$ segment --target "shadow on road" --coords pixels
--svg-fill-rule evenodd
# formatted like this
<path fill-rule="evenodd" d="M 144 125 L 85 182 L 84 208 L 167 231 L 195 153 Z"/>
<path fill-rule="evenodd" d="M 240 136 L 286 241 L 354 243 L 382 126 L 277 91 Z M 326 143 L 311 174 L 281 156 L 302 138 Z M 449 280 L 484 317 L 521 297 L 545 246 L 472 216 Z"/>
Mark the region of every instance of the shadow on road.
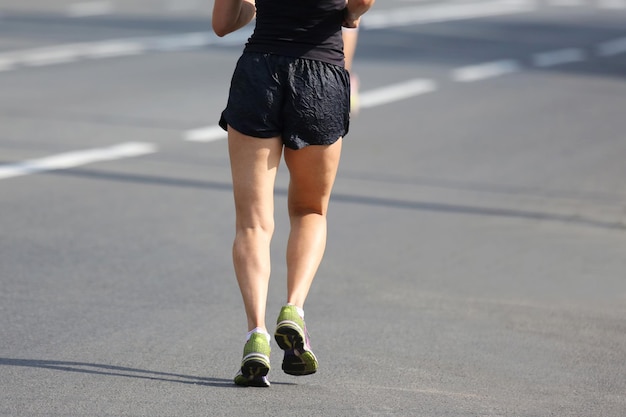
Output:
<path fill-rule="evenodd" d="M 111 376 L 142 379 L 197 385 L 225 388 L 237 387 L 231 379 L 193 376 L 125 367 L 103 364 L 98 364 L 79 362 L 30 359 L 22 359 L 0 358 L 0 366 L 9 366 L 24 367 L 48 369 L 60 371 L 86 374 Z"/>
<path fill-rule="evenodd" d="M 626 230 L 626 224 L 619 219 L 613 221 L 596 219 L 578 214 L 557 213 L 545 211 L 516 209 L 433 202 L 429 201 L 419 201 L 371 196 L 334 193 L 332 198 L 333 202 L 393 208 L 442 213 L 513 218 L 564 223 L 603 229 L 618 230 Z M 232 187 L 230 183 L 211 181 L 173 178 L 132 174 L 125 174 L 91 170 L 67 170 L 47 173 L 57 175 L 81 177 L 102 180 L 131 182 L 161 186 L 167 186 L 206 189 L 232 192 Z M 281 196 L 287 196 L 287 189 L 277 188 L 275 194 Z"/>

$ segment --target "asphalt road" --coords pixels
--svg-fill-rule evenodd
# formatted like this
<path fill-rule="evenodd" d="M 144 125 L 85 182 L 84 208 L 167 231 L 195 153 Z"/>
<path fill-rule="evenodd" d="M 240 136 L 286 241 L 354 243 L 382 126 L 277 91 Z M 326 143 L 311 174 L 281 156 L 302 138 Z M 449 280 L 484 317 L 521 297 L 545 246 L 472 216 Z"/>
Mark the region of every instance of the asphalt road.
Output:
<path fill-rule="evenodd" d="M 355 67 L 361 81 L 361 111 L 352 123 L 331 205 L 328 250 L 306 306 L 307 322 L 321 369 L 316 375 L 297 379 L 280 371 L 281 351 L 274 347 L 269 389 L 244 389 L 231 384 L 241 356 L 246 324 L 230 258 L 234 219 L 225 139 L 215 127 L 246 32 L 219 40 L 210 34 L 210 3 L 164 1 L 4 1 L 0 3 L 0 410 L 1 416 L 516 416 L 624 416 L 626 404 L 626 1 L 610 1 L 380 2 L 364 22 Z M 277 313 L 285 298 L 283 255 L 288 227 L 285 210 L 286 169 L 282 168 L 277 183 L 277 221 L 268 323 Z"/>

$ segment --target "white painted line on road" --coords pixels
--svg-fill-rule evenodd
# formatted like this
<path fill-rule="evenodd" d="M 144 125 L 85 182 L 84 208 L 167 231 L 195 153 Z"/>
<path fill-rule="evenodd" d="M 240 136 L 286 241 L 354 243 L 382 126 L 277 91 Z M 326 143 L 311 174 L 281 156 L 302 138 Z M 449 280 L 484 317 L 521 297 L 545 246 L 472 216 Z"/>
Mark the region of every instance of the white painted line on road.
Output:
<path fill-rule="evenodd" d="M 29 160 L 18 163 L 6 165 L 0 165 L 0 180 L 4 179 L 49 171 L 71 168 L 97 162 L 107 161 L 140 156 L 153 153 L 157 151 L 156 145 L 150 143 L 136 142 L 129 142 L 109 147 L 78 151 L 69 152 L 37 159 Z"/>
<path fill-rule="evenodd" d="M 87 2 L 82 2 L 70 4 L 67 9 L 67 15 L 70 17 L 76 17 L 76 18 L 102 15 L 109 14 L 113 12 L 114 8 L 113 4 L 109 1 L 91 1 Z"/>
<path fill-rule="evenodd" d="M 553 6 L 560 7 L 573 7 L 582 6 L 585 4 L 585 0 L 549 0 L 549 4 Z"/>
<path fill-rule="evenodd" d="M 399 84 L 395 84 L 361 93 L 359 97 L 359 103 L 361 108 L 368 108 L 389 103 L 396 101 L 410 98 L 419 95 L 435 91 L 438 87 L 434 81 L 427 79 L 414 79 Z"/>
<path fill-rule="evenodd" d="M 42 48 L 33 50 L 26 52 L 19 57 L 19 62 L 21 65 L 32 66 L 42 66 L 56 64 L 73 62 L 79 58 L 79 52 L 77 49 L 69 48 L 63 48 L 52 47 L 48 48 Z"/>
<path fill-rule="evenodd" d="M 383 10 L 374 10 L 367 13 L 362 22 L 363 27 L 367 29 L 373 29 L 416 24 L 458 20 L 527 12 L 535 9 L 534 1 L 524 0 L 498 0 L 490 1 L 464 3 L 423 5 Z"/>
<path fill-rule="evenodd" d="M 7 71 L 11 70 L 15 68 L 17 63 L 16 60 L 8 56 L 0 56 L 0 71 Z"/>
<path fill-rule="evenodd" d="M 14 69 L 18 66 L 43 66 L 73 62 L 82 59 L 97 59 L 137 55 L 146 52 L 147 48 L 147 42 L 126 40 L 114 41 L 97 42 L 89 44 L 69 44 L 52 47 L 47 47 L 0 54 L 0 68 L 2 68 L 4 62 L 8 69 Z"/>
<path fill-rule="evenodd" d="M 626 53 L 626 37 L 621 38 L 605 42 L 599 44 L 597 48 L 597 52 L 599 56 L 607 57 L 608 56 L 614 56 L 619 54 Z"/>
<path fill-rule="evenodd" d="M 199 48 L 210 45 L 216 41 L 215 36 L 209 32 L 199 32 L 195 33 L 188 33 L 184 34 L 149 38 L 144 39 L 147 50 L 164 51 L 174 51 L 188 49 Z"/>
<path fill-rule="evenodd" d="M 141 54 L 147 51 L 147 48 L 144 42 L 126 40 L 128 41 L 115 41 L 101 42 L 93 45 L 89 48 L 83 51 L 83 56 L 89 58 L 106 58 L 128 56 Z"/>
<path fill-rule="evenodd" d="M 26 66 L 40 66 L 67 63 L 85 59 L 97 59 L 121 57 L 137 55 L 153 51 L 176 51 L 192 49 L 212 45 L 243 45 L 252 32 L 251 27 L 224 38 L 218 38 L 213 32 L 198 32 L 175 35 L 133 38 L 70 44 L 0 53 L 0 71 L 7 71 Z"/>
<path fill-rule="evenodd" d="M 626 8 L 626 0 L 599 0 L 598 7 L 604 9 L 622 9 Z"/>
<path fill-rule="evenodd" d="M 453 70 L 452 77 L 455 81 L 462 82 L 470 82 L 477 81 L 500 76 L 511 73 L 516 72 L 520 70 L 520 66 L 517 61 L 511 60 L 500 60 L 492 62 L 461 67 Z"/>
<path fill-rule="evenodd" d="M 190 130 L 184 133 L 184 140 L 192 142 L 210 142 L 227 138 L 227 133 L 218 125 L 208 127 Z"/>
<path fill-rule="evenodd" d="M 583 50 L 576 48 L 567 48 L 558 50 L 534 54 L 532 58 L 534 66 L 541 67 L 549 67 L 566 64 L 584 61 L 586 57 Z"/>

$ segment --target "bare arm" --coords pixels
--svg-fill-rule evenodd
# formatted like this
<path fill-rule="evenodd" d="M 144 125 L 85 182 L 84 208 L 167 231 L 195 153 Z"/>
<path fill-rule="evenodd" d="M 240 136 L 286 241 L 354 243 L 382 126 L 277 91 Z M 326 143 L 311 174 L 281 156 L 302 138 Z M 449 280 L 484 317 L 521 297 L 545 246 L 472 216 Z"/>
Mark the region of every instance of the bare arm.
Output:
<path fill-rule="evenodd" d="M 213 9 L 212 20 L 212 26 L 214 31 L 218 36 L 222 37 L 241 28 L 246 25 L 254 18 L 256 13 L 255 0 L 215 0 Z"/>
<path fill-rule="evenodd" d="M 358 27 L 361 16 L 369 10 L 375 2 L 375 0 L 347 0 L 344 19 L 343 26 L 349 28 L 354 28 Z"/>

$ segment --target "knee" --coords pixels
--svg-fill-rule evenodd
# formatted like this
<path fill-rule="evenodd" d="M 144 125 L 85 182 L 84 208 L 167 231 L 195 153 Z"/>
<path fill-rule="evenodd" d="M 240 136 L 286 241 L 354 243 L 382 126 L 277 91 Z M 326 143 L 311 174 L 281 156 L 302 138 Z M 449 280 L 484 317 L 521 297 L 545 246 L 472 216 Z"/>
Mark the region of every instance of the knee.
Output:
<path fill-rule="evenodd" d="M 258 237 L 260 238 L 265 236 L 271 238 L 274 232 L 274 221 L 254 224 L 237 224 L 236 229 L 236 236 L 244 238 L 247 237 L 252 237 L 250 238 Z"/>
<path fill-rule="evenodd" d="M 245 205 L 239 202 L 235 206 L 236 210 L 235 223 L 236 232 L 238 236 L 252 236 L 273 235 L 275 224 L 272 206 L 267 207 L 252 203 L 248 203 L 251 205 Z"/>
<path fill-rule="evenodd" d="M 316 215 L 320 216 L 325 217 L 327 212 L 327 204 L 319 203 L 315 204 L 289 204 L 289 216 L 292 218 L 309 216 L 310 215 Z"/>

